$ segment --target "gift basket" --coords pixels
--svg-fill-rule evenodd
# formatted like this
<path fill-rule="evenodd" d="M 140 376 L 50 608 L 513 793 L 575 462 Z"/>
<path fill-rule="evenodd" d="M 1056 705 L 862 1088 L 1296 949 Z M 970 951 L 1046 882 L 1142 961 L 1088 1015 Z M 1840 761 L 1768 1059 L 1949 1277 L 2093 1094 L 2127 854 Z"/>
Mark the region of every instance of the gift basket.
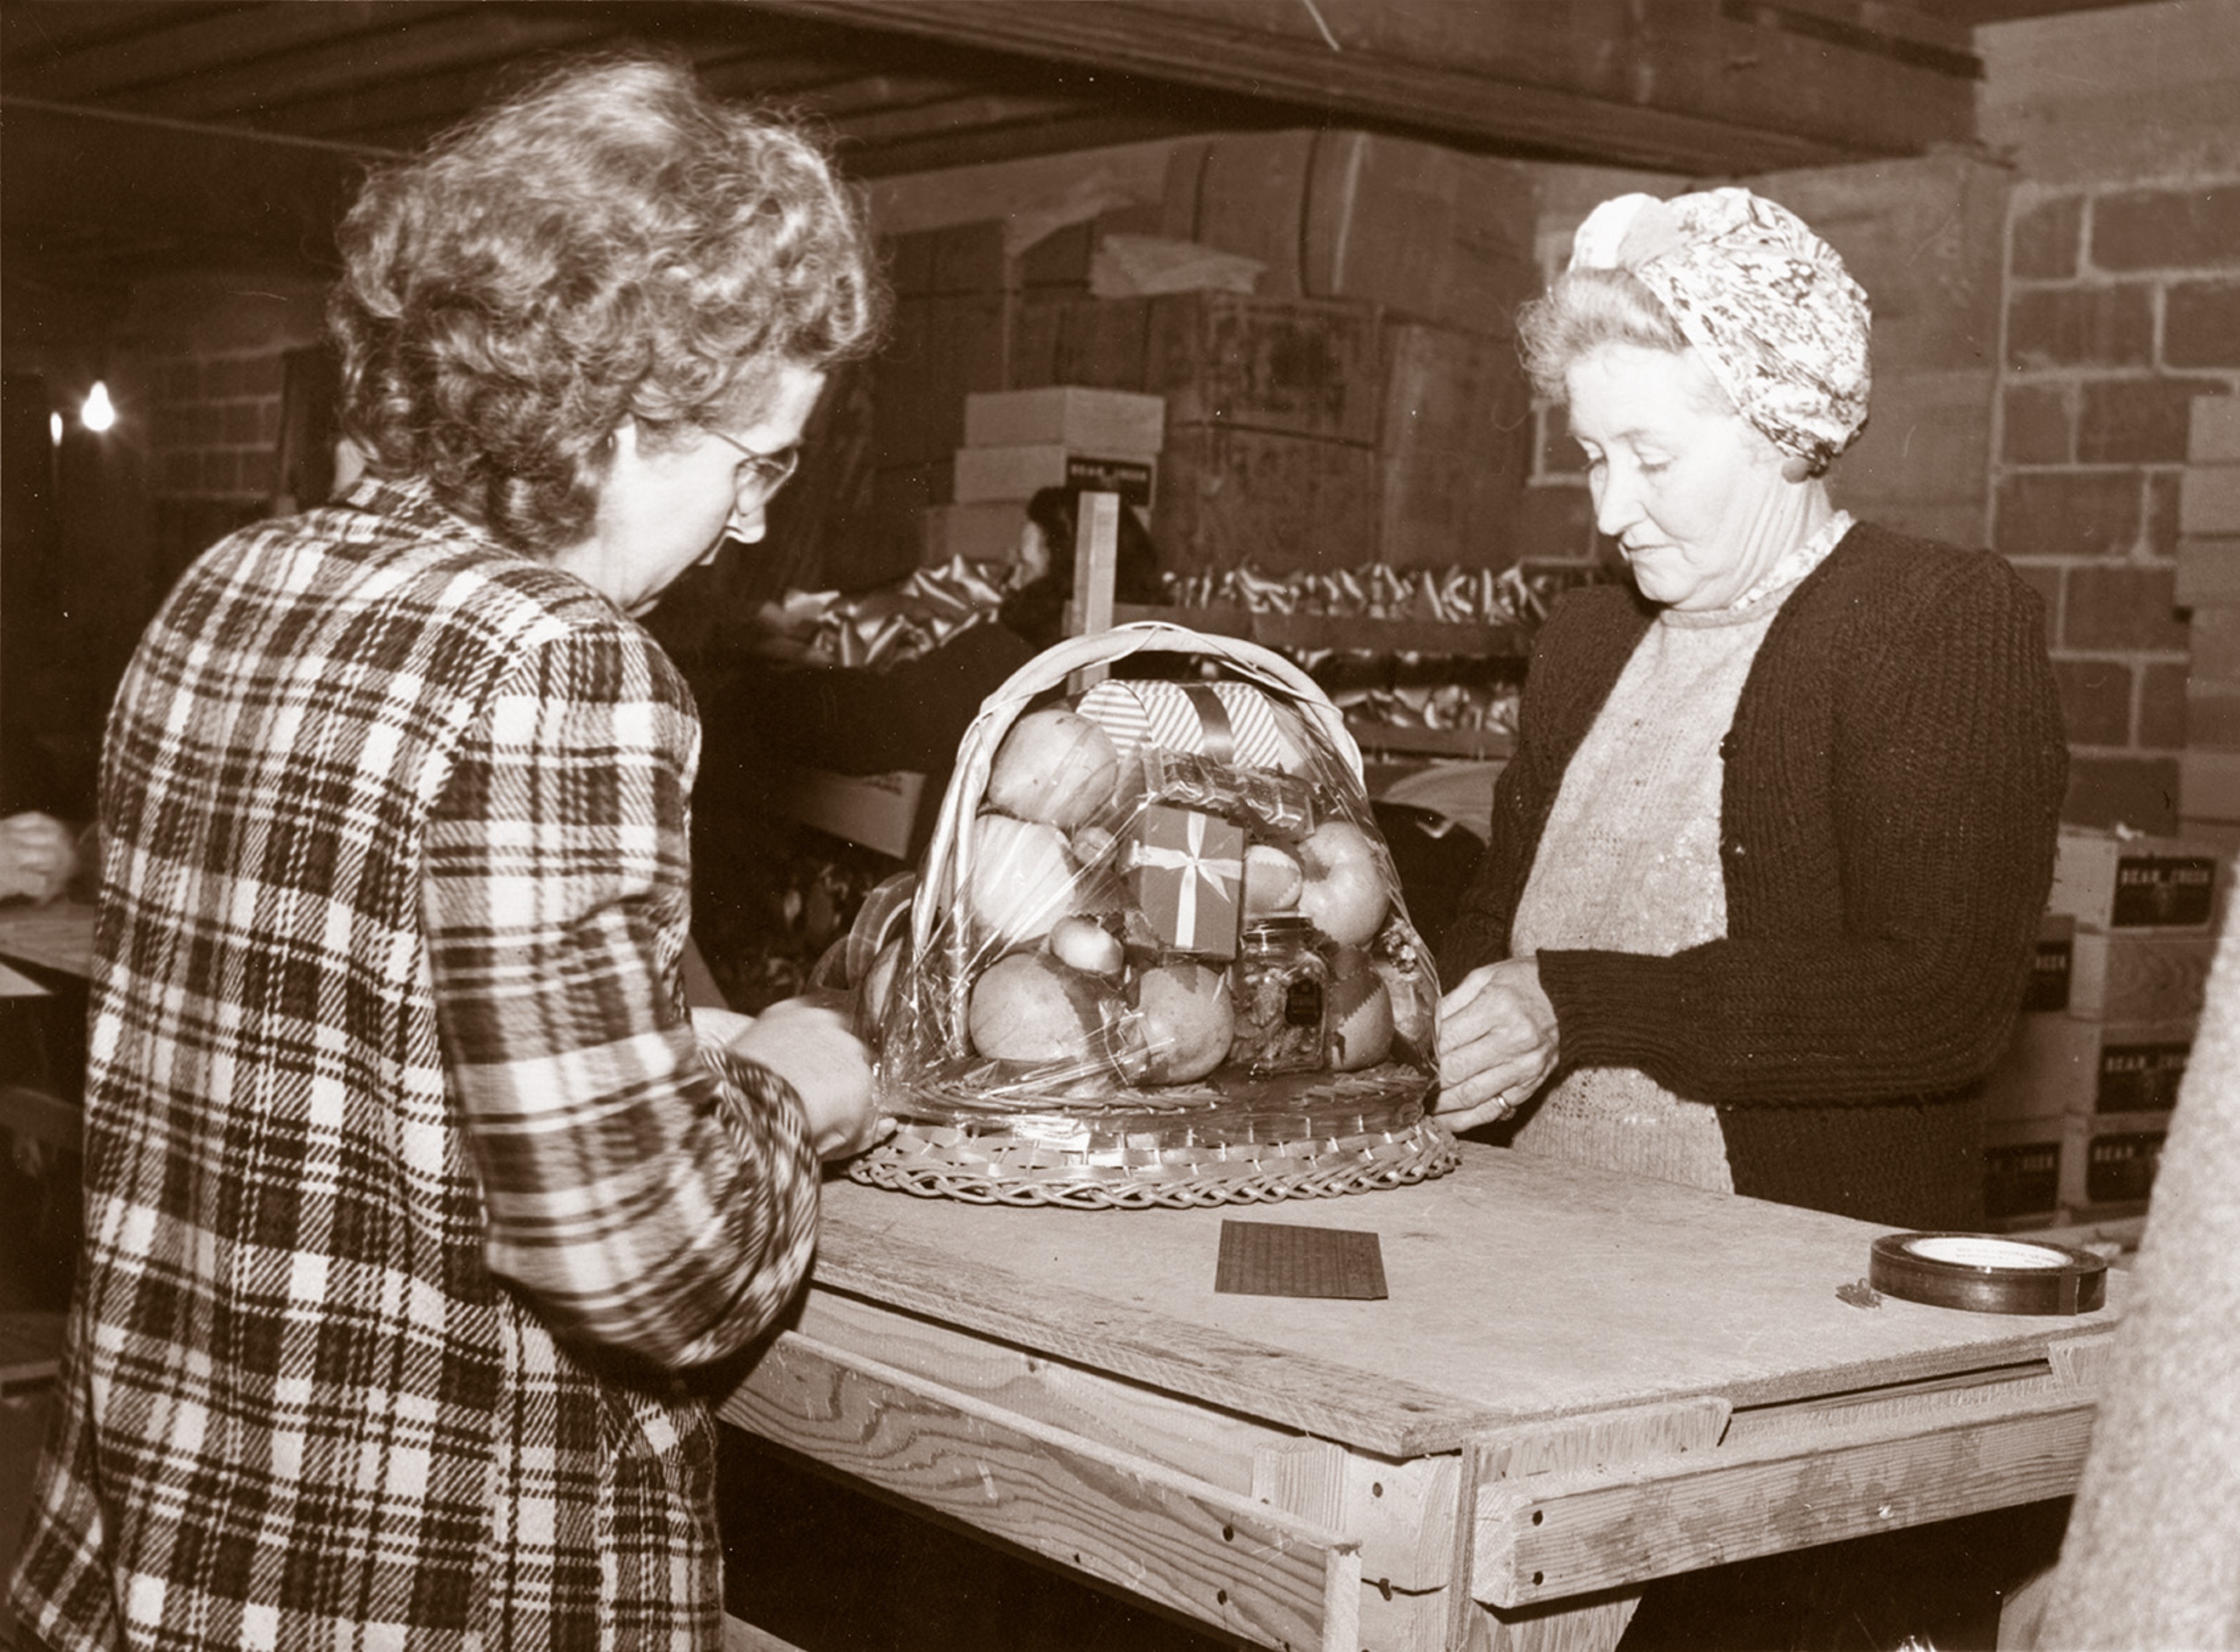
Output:
<path fill-rule="evenodd" d="M 1101 1208 L 1263 1202 L 1395 1187 L 1444 1173 L 1458 1157 L 1451 1136 L 1423 1110 L 1435 1079 L 1436 975 L 1374 822 L 1343 716 L 1303 671 L 1260 646 L 1151 622 L 1070 639 L 1037 656 L 990 697 L 965 736 L 920 872 L 868 900 L 848 949 L 882 1109 L 897 1122 L 890 1139 L 851 1163 L 850 1176 L 873 1185 L 976 1202 Z M 1201 675 L 1181 680 L 1089 676 L 1142 654 L 1188 656 Z"/>

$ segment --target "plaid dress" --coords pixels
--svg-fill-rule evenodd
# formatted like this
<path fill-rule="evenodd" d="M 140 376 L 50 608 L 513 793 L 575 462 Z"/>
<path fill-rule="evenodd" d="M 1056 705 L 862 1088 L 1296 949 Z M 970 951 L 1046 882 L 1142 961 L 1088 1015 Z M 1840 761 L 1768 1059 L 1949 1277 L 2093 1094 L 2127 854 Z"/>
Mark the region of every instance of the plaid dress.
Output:
<path fill-rule="evenodd" d="M 215 547 L 183 577 L 141 643 L 110 720 L 103 790 L 104 859 L 87 1078 L 86 1248 L 71 1315 L 61 1402 L 10 1595 L 18 1619 L 57 1649 L 715 1648 L 722 1637 L 711 1418 L 665 1371 L 732 1354 L 768 1325 L 804 1275 L 813 1249 L 818 1169 L 790 1087 L 692 1035 L 677 983 L 688 924 L 688 809 L 699 729 L 683 680 L 640 628 L 575 577 L 498 547 L 410 488 L 369 483 L 342 506 L 250 529 Z"/>

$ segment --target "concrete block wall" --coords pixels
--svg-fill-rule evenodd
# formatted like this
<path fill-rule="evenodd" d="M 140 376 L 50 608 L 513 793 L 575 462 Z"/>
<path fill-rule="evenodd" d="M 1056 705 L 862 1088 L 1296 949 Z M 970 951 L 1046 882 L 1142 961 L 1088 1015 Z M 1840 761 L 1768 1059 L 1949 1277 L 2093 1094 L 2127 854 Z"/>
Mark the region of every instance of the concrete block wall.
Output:
<path fill-rule="evenodd" d="M 2179 810 L 2181 828 L 2189 835 L 2240 849 L 2240 396 L 2197 397 L 2191 407 L 2187 466 L 2180 480 L 2176 599 L 2187 616 L 2190 669 L 2184 704 L 2183 747 L 2180 759 Z"/>
<path fill-rule="evenodd" d="M 2240 533 L 2240 489 L 2220 512 L 2210 470 L 2199 483 L 2189 476 L 2196 404 L 2240 392 L 2240 175 L 2200 181 L 2022 183 L 2015 193 L 2007 246 L 2007 288 L 1992 493 L 1995 545 L 2036 583 L 2047 601 L 2073 752 L 2068 817 L 2080 823 L 2176 831 L 2187 736 L 2188 673 L 2196 640 L 2177 595 L 2181 536 L 2190 531 Z"/>
<path fill-rule="evenodd" d="M 2166 0 L 1987 25 L 1976 32 L 1986 72 L 1979 98 L 1979 135 L 2017 173 L 2004 250 L 2005 299 L 1990 493 L 1995 542 L 2039 587 L 2049 604 L 2073 753 L 2067 816 L 2076 823 L 2173 832 L 2185 821 L 2188 751 L 2215 723 L 2188 678 L 2218 680 L 2223 623 L 2180 592 L 2187 540 L 2209 537 L 2216 482 L 2195 479 L 2197 409 L 2240 392 L 2240 6 Z"/>

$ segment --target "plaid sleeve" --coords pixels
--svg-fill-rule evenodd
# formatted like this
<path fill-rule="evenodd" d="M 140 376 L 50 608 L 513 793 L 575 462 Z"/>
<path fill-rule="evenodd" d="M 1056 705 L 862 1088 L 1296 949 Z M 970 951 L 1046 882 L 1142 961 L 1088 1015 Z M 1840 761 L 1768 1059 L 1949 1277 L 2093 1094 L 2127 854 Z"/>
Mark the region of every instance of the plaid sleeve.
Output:
<path fill-rule="evenodd" d="M 486 1207 L 489 1267 L 526 1295 L 557 1335 L 618 1347 L 670 1367 L 701 1363 L 736 1350 L 770 1322 L 806 1274 L 814 1244 L 819 1173 L 798 1098 L 786 1082 L 753 1063 L 698 1044 L 673 982 L 689 917 L 688 797 L 697 729 L 682 681 L 633 627 L 579 627 L 524 651 L 483 709 L 431 822 L 423 898 L 443 1058 Z"/>

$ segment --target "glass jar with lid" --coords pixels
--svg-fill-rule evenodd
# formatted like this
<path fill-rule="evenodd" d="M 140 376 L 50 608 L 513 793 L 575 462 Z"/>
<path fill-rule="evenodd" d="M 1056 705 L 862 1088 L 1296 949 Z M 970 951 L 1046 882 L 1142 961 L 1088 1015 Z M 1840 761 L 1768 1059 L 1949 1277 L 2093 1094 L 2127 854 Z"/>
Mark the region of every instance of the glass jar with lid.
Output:
<path fill-rule="evenodd" d="M 1313 946 L 1313 927 L 1304 916 L 1287 913 L 1253 919 L 1243 929 L 1235 968 L 1235 1032 L 1230 1058 L 1257 1076 L 1319 1069 L 1327 1062 L 1324 1027 L 1329 981 L 1327 963 Z"/>

